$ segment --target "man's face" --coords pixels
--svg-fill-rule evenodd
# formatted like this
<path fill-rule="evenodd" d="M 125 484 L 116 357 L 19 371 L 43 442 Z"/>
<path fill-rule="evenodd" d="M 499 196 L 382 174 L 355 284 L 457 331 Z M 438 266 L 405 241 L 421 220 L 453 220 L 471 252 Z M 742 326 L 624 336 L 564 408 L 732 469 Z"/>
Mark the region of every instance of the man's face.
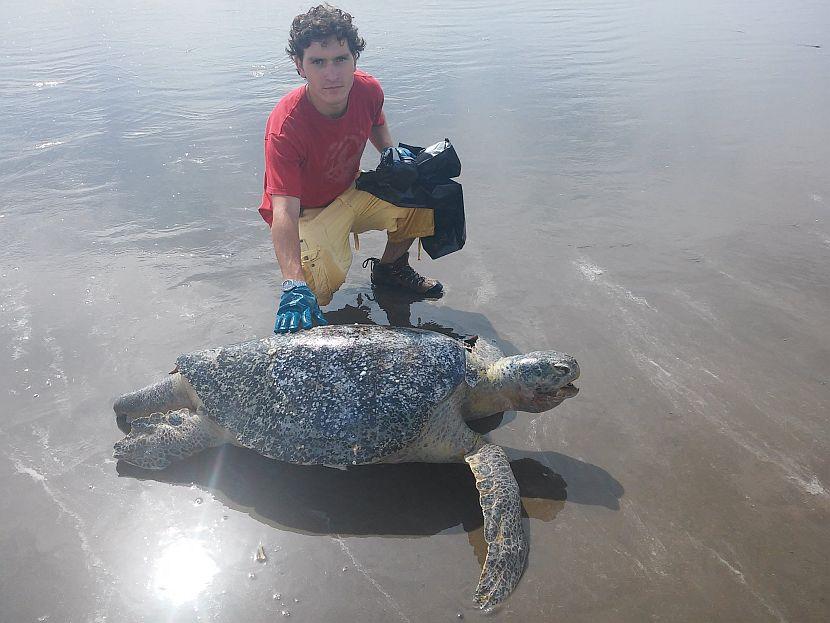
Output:
<path fill-rule="evenodd" d="M 302 60 L 294 59 L 300 75 L 308 81 L 307 91 L 312 103 L 322 114 L 333 117 L 341 116 L 347 109 L 349 94 L 353 84 L 356 65 L 355 60 L 345 40 L 340 41 L 333 37 L 322 43 L 314 42 L 305 50 Z"/>

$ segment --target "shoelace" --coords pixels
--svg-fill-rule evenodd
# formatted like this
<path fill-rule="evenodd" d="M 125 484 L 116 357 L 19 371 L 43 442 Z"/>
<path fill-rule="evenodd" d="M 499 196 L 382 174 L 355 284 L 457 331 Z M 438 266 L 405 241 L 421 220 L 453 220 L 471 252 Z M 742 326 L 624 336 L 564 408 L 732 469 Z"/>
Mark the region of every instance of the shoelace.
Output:
<path fill-rule="evenodd" d="M 393 264 L 389 265 L 389 269 L 392 274 L 404 281 L 419 286 L 427 280 L 418 273 L 407 263 L 406 264 L 398 265 Z M 380 258 L 369 257 L 362 263 L 362 267 L 366 268 L 371 262 L 373 271 L 380 262 Z"/>
<path fill-rule="evenodd" d="M 389 264 L 389 271 L 399 279 L 411 285 L 419 286 L 426 282 L 426 277 L 421 275 L 408 264 Z M 380 262 L 380 259 L 375 257 L 368 257 L 363 262 L 363 269 L 371 262 L 373 271 Z M 381 266 L 385 266 L 383 263 Z"/>
<path fill-rule="evenodd" d="M 425 280 L 425 278 L 415 271 L 409 264 L 406 264 L 393 271 L 399 278 L 412 284 L 420 286 Z"/>

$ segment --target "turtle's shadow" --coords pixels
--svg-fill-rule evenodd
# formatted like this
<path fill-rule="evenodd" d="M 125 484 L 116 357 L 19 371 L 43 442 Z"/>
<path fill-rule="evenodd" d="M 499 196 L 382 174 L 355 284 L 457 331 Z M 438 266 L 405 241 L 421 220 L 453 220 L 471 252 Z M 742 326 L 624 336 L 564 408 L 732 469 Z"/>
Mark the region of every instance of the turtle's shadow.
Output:
<path fill-rule="evenodd" d="M 144 470 L 120 461 L 117 465 L 118 475 L 185 485 L 195 484 L 210 492 L 228 506 L 241 510 L 270 525 L 303 533 L 363 535 L 431 535 L 459 526 L 469 533 L 481 527 L 483 519 L 473 476 L 467 464 L 438 464 L 418 463 L 354 466 L 344 470 L 315 466 L 299 466 L 268 459 L 246 449 L 227 445 L 204 452 L 161 471 Z M 521 453 L 507 449 L 510 455 L 525 455 L 511 462 L 528 516 L 547 522 L 555 518 L 566 500 L 618 509 L 622 488 L 616 480 L 599 467 L 556 453 Z M 579 485 L 571 488 L 562 473 Z"/>

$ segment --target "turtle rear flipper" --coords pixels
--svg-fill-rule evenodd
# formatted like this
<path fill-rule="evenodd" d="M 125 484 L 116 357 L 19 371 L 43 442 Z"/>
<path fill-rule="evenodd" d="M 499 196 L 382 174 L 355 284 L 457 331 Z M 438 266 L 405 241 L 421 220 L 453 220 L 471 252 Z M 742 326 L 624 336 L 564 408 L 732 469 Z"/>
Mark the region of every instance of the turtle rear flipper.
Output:
<path fill-rule="evenodd" d="M 191 389 L 179 373 L 174 372 L 162 381 L 122 396 L 114 403 L 113 408 L 116 414 L 116 421 L 118 426 L 125 434 L 130 432 L 130 428 L 133 420 L 156 413 L 164 413 L 185 408 L 195 409 L 199 406 Z"/>
<path fill-rule="evenodd" d="M 144 469 L 165 469 L 171 462 L 183 459 L 205 449 L 233 441 L 228 434 L 211 420 L 188 409 L 182 409 L 165 413 L 157 413 L 132 419 L 130 434 L 114 445 L 114 458 L 128 462 Z"/>
<path fill-rule="evenodd" d="M 529 547 L 522 524 L 519 488 L 509 464 L 507 456 L 502 448 L 491 444 L 486 444 L 464 457 L 475 477 L 484 519 L 484 536 L 488 546 L 486 558 L 475 594 L 475 602 L 482 608 L 492 607 L 505 599 L 517 584 L 524 570 Z"/>

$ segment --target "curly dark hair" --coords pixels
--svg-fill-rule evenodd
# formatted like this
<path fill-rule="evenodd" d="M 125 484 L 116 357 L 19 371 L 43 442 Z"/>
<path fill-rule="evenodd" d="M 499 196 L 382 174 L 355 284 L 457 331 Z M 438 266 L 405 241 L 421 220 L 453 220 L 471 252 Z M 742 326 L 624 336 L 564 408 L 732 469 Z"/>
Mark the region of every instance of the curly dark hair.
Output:
<path fill-rule="evenodd" d="M 305 50 L 314 42 L 324 42 L 333 36 L 339 41 L 346 41 L 353 56 L 357 59 L 365 47 L 365 41 L 358 34 L 357 28 L 352 24 L 352 15 L 326 3 L 309 9 L 306 13 L 298 15 L 294 18 L 290 31 L 289 42 L 286 51 L 291 58 L 302 60 Z"/>

